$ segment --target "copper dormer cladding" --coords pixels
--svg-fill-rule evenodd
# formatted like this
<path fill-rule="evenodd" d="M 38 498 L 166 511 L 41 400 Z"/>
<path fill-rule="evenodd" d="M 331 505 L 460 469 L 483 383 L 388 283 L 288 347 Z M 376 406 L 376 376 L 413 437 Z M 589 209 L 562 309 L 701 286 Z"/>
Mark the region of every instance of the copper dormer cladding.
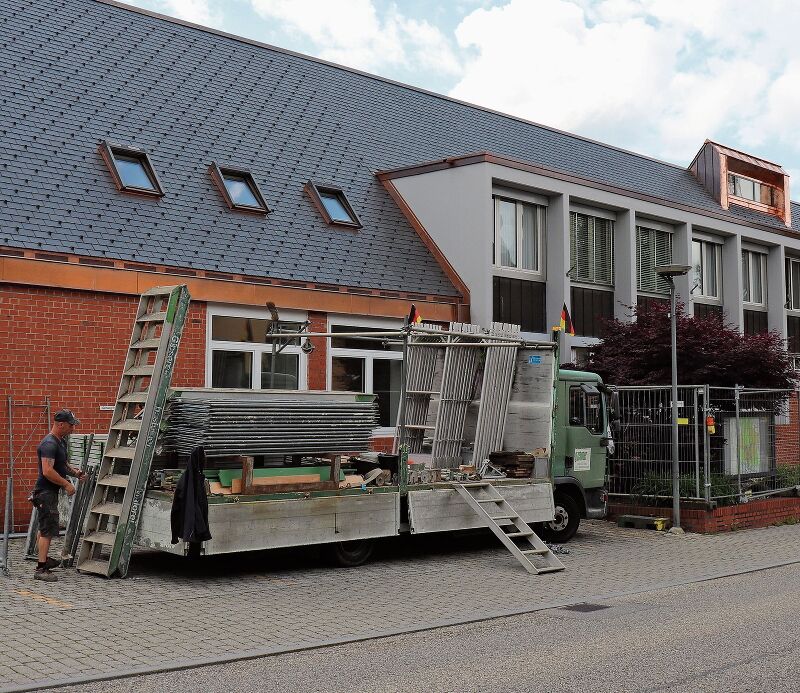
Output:
<path fill-rule="evenodd" d="M 731 205 L 736 205 L 774 216 L 780 219 L 787 227 L 791 227 L 791 208 L 789 182 L 789 176 L 781 166 L 711 141 L 707 139 L 688 169 L 724 209 L 729 209 Z"/>

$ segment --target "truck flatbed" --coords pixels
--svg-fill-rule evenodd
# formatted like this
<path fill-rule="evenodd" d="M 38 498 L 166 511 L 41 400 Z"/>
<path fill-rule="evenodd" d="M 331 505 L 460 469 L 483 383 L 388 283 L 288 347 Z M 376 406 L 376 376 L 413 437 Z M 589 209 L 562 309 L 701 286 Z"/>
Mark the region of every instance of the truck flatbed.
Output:
<path fill-rule="evenodd" d="M 395 536 L 406 533 L 418 534 L 472 529 L 486 526 L 448 482 L 408 486 L 408 513 L 403 512 L 400 489 L 396 486 L 341 489 L 328 491 L 295 492 L 252 496 L 209 496 L 209 523 L 212 539 L 203 543 L 201 553 L 209 555 Z M 172 545 L 170 520 L 172 493 L 151 489 L 146 495 L 136 542 L 136 546 L 182 555 L 188 554 L 188 545 L 182 541 Z M 491 482 L 501 495 L 512 503 L 521 518 L 530 524 L 552 520 L 554 515 L 552 486 L 549 479 L 498 479 Z"/>

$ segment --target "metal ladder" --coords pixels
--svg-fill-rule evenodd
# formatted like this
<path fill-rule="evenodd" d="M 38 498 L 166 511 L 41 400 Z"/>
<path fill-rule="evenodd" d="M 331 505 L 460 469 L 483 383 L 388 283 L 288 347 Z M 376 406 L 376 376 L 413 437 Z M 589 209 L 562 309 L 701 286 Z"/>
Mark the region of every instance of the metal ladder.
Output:
<path fill-rule="evenodd" d="M 174 368 L 190 298 L 186 285 L 153 288 L 144 292 L 140 299 L 106 445 L 97 476 L 97 481 L 91 501 L 85 534 L 79 553 L 77 567 L 80 572 L 111 576 L 117 573 L 124 577 L 127 572 L 167 394 Z"/>
<path fill-rule="evenodd" d="M 536 535 L 534 531 L 519 515 L 490 482 L 486 481 L 451 484 L 465 501 L 493 532 L 511 553 L 529 573 L 539 574 L 564 570 L 564 566 L 546 544 Z"/>

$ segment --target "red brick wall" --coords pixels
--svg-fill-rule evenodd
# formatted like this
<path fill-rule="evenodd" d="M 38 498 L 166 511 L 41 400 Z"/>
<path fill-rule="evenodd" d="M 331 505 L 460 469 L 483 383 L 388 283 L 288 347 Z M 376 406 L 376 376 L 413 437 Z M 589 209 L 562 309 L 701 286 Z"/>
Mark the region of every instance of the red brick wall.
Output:
<path fill-rule="evenodd" d="M 789 423 L 775 426 L 775 438 L 776 464 L 781 465 L 800 465 L 800 405 L 796 391 L 790 397 L 787 405 L 789 417 Z"/>
<path fill-rule="evenodd" d="M 130 336 L 138 297 L 70 290 L 0 285 L 0 388 L 2 420 L 0 427 L 0 522 L 4 508 L 6 480 L 9 474 L 8 395 L 14 398 L 13 432 L 16 457 L 14 493 L 15 526 L 18 530 L 27 528 L 30 511 L 26 499 L 37 475 L 35 448 L 50 427 L 43 414 L 44 399 L 49 396 L 52 413 L 63 407 L 71 408 L 81 421 L 79 432 L 107 433 L 111 412 L 99 410 L 100 405 L 113 405 Z M 205 366 L 205 303 L 192 303 L 187 319 L 173 383 L 184 386 L 203 386 Z"/>
<path fill-rule="evenodd" d="M 712 510 L 690 509 L 681 508 L 681 526 L 687 531 L 703 533 L 716 533 L 742 529 L 764 527 L 787 522 L 800 522 L 800 497 L 773 497 L 748 502 L 743 504 L 719 507 Z M 609 504 L 609 520 L 625 514 L 672 518 L 672 507 L 656 507 L 614 504 Z"/>

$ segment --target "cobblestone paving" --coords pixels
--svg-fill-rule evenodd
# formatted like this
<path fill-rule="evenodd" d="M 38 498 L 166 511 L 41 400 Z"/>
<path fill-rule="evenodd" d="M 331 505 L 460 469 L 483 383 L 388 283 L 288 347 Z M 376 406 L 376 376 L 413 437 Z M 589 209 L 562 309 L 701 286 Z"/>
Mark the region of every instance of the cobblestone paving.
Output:
<path fill-rule="evenodd" d="M 531 577 L 488 535 L 405 537 L 383 543 L 373 562 L 356 569 L 337 569 L 325 565 L 313 551 L 279 551 L 205 558 L 196 563 L 161 553 L 137 552 L 127 580 L 110 580 L 77 574 L 74 570 L 58 570 L 59 582 L 50 584 L 32 580 L 34 564 L 21 560 L 22 541 L 15 541 L 11 578 L 0 576 L 0 690 L 21 690 L 59 683 L 222 661 L 453 624 L 650 590 L 800 561 L 800 526 L 785 526 L 710 536 L 692 534 L 675 536 L 645 530 L 621 529 L 607 522 L 585 522 L 563 559 L 565 572 Z"/>

